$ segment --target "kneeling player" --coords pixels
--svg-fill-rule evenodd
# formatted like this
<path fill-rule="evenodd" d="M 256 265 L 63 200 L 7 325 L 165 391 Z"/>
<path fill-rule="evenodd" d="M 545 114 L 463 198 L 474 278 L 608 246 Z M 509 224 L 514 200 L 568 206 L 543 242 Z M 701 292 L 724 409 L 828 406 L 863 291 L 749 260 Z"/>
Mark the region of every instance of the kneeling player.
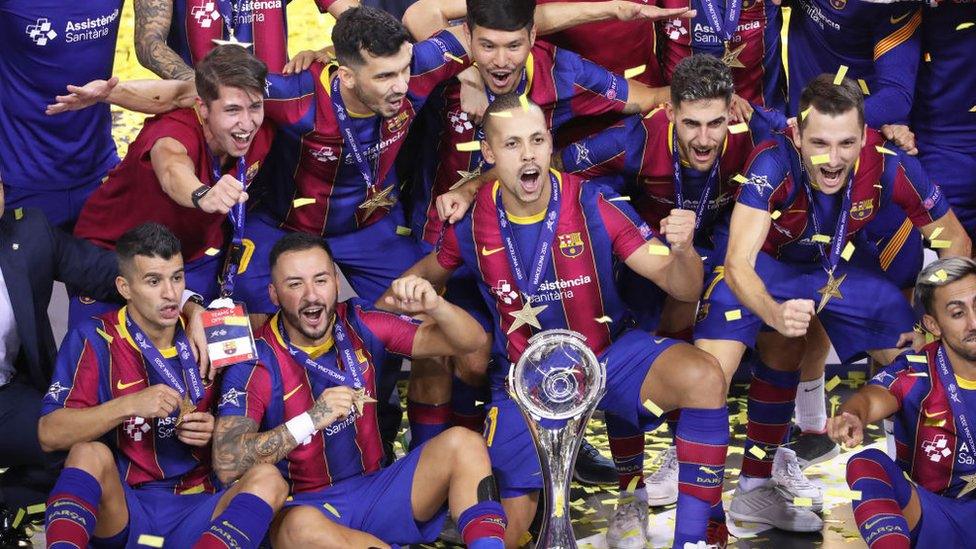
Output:
<path fill-rule="evenodd" d="M 373 309 L 359 298 L 337 304 L 338 273 L 325 241 L 314 235 L 292 233 L 279 240 L 271 250 L 270 299 L 281 309 L 259 332 L 257 365 L 233 365 L 224 376 L 215 441 L 215 468 L 224 482 L 246 475 L 257 464 L 276 464 L 289 480 L 293 496 L 272 534 L 275 544 L 285 547 L 373 547 L 434 541 L 441 530 L 447 501 L 467 546 L 481 548 L 501 547 L 505 521 L 483 439 L 469 429 L 457 426 L 438 435 L 386 468 L 379 467 L 383 458 L 375 406 L 377 365 L 387 364 L 392 354 L 407 357 L 447 356 L 471 351 L 484 344 L 485 334 L 473 317 L 439 297 L 428 282 L 414 276 L 393 281 L 391 305 L 431 318 L 423 322 Z"/>
<path fill-rule="evenodd" d="M 166 547 L 258 547 L 275 511 L 283 504 L 288 489 L 275 468 L 267 466 L 254 468 L 229 490 L 217 491 L 210 466 L 210 443 L 215 421 L 210 411 L 214 394 L 201 378 L 181 323 L 178 303 L 184 287 L 184 270 L 179 240 L 160 224 L 144 224 L 122 235 L 116 246 L 121 274 L 116 286 L 128 305 L 84 322 L 69 334 L 57 358 L 52 385 L 45 396 L 38 432 L 44 450 L 70 450 L 63 470 L 49 498 L 46 513 L 48 547 L 87 547 L 90 541 L 101 547 L 133 546 L 151 536 L 163 538 Z"/>
<path fill-rule="evenodd" d="M 854 516 L 864 540 L 872 549 L 912 547 L 968 547 L 976 531 L 971 520 L 976 514 L 976 465 L 972 452 L 976 445 L 976 314 L 976 261 L 956 257 L 933 262 L 919 274 L 914 295 L 924 308 L 923 326 L 939 339 L 923 348 L 920 354 L 901 355 L 844 404 L 827 425 L 832 439 L 851 448 L 861 443 L 864 425 L 894 415 L 897 455 L 895 461 L 878 449 L 863 450 L 847 462 L 847 481 L 851 488 L 861 494 L 853 500 Z"/>

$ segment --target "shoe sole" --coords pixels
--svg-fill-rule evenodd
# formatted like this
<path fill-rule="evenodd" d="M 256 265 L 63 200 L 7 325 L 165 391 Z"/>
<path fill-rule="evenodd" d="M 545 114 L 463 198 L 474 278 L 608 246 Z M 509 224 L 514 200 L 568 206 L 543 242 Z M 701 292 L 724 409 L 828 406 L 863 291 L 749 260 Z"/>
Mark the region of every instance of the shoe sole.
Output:
<path fill-rule="evenodd" d="M 802 471 L 804 471 L 808 468 L 814 465 L 828 461 L 840 455 L 840 446 L 836 444 L 832 450 L 813 459 L 814 460 L 807 461 L 797 456 L 797 460 Z"/>
<path fill-rule="evenodd" d="M 657 498 L 648 497 L 648 503 L 650 507 L 661 507 L 673 504 L 676 504 L 678 498 L 676 493 L 673 497 Z"/>
<path fill-rule="evenodd" d="M 604 486 L 615 485 L 619 482 L 617 478 L 613 478 L 612 480 L 608 480 L 604 482 L 599 481 L 595 481 L 591 479 L 584 478 L 574 471 L 573 476 L 573 480 L 580 484 L 591 486 Z"/>
<path fill-rule="evenodd" d="M 729 510 L 728 515 L 732 520 L 740 522 L 747 522 L 763 524 L 788 532 L 807 533 L 821 532 L 823 528 L 823 523 L 818 527 L 814 529 L 786 528 L 774 524 L 767 519 L 760 517 L 735 513 Z"/>

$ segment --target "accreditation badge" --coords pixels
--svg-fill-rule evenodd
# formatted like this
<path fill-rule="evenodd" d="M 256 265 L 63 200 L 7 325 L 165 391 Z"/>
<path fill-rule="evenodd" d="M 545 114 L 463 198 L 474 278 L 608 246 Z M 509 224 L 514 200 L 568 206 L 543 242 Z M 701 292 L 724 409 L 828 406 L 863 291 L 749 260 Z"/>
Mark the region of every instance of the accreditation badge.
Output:
<path fill-rule="evenodd" d="M 243 303 L 236 303 L 226 297 L 214 301 L 206 311 L 202 314 L 202 318 L 211 366 L 216 369 L 222 368 L 234 364 L 250 361 L 256 358 L 255 344 L 248 316 Z"/>

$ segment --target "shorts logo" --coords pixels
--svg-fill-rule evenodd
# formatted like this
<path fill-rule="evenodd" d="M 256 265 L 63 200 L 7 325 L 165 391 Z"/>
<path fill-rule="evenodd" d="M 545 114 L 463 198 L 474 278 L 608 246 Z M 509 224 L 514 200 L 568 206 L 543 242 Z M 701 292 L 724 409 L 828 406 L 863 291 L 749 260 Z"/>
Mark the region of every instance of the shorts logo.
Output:
<path fill-rule="evenodd" d="M 474 128 L 468 117 L 467 113 L 460 111 L 451 111 L 449 114 L 449 122 L 451 126 L 456 133 L 463 133 Z"/>
<path fill-rule="evenodd" d="M 584 244 L 579 231 L 571 233 L 558 235 L 559 244 L 559 248 L 563 255 L 569 258 L 578 257 L 584 250 Z"/>
<path fill-rule="evenodd" d="M 937 434 L 933 440 L 924 441 L 921 447 L 930 461 L 937 463 L 951 455 L 952 450 L 948 448 L 948 440 L 946 436 L 942 434 Z"/>
<path fill-rule="evenodd" d="M 514 290 L 509 282 L 505 280 L 501 280 L 491 289 L 491 293 L 493 294 L 506 305 L 511 305 L 518 296 L 518 293 Z"/>
<path fill-rule="evenodd" d="M 400 112 L 391 118 L 387 121 L 388 129 L 390 133 L 395 133 L 401 130 L 407 124 L 409 120 L 409 116 L 407 112 Z"/>
<path fill-rule="evenodd" d="M 35 24 L 27 26 L 25 31 L 30 39 L 38 46 L 44 46 L 59 35 L 52 29 L 52 23 L 46 18 L 38 18 Z"/>
<path fill-rule="evenodd" d="M 338 158 L 335 153 L 332 147 L 325 146 L 315 151 L 314 150 L 310 152 L 313 158 L 320 162 L 334 162 L 338 160 Z"/>
<path fill-rule="evenodd" d="M 202 28 L 210 28 L 213 22 L 220 18 L 220 13 L 216 10 L 214 1 L 205 1 L 198 5 L 194 6 L 191 10 L 191 14 L 196 22 Z"/>
<path fill-rule="evenodd" d="M 854 202 L 851 207 L 850 214 L 851 218 L 859 221 L 867 219 L 873 212 L 873 199 L 868 199 L 862 201 Z"/>
<path fill-rule="evenodd" d="M 592 162 L 589 157 L 589 151 L 584 142 L 578 142 L 574 144 L 576 154 L 575 155 L 575 160 L 578 165 L 592 165 Z"/>
<path fill-rule="evenodd" d="M 126 433 L 133 441 L 138 442 L 142 441 L 144 435 L 150 431 L 151 427 L 145 418 L 136 416 L 128 419 L 123 422 L 123 429 Z"/>
<path fill-rule="evenodd" d="M 834 9 L 839 11 L 844 9 L 846 6 L 847 0 L 830 0 L 830 4 Z"/>

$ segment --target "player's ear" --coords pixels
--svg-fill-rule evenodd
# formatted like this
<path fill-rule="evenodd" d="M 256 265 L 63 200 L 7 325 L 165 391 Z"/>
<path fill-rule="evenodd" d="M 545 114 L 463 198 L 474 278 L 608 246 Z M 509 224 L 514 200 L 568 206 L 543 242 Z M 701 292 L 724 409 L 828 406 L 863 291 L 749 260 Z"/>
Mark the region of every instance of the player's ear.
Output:
<path fill-rule="evenodd" d="M 924 314 L 922 318 L 922 322 L 924 327 L 928 332 L 932 334 L 937 338 L 941 338 L 941 330 L 939 326 L 934 317 L 928 314 Z"/>
<path fill-rule="evenodd" d="M 273 284 L 269 283 L 268 285 L 269 297 L 271 301 L 276 307 L 280 307 L 280 305 L 276 290 Z"/>
<path fill-rule="evenodd" d="M 127 280 L 124 276 L 120 274 L 115 279 L 116 288 L 119 293 L 124 299 L 128 301 L 132 296 L 131 289 Z"/>
<path fill-rule="evenodd" d="M 536 39 L 537 33 L 537 28 L 535 23 L 534 22 L 529 32 L 529 46 L 533 45 Z"/>
<path fill-rule="evenodd" d="M 344 65 L 340 65 L 337 71 L 337 75 L 342 85 L 348 89 L 353 89 L 355 86 L 355 72 L 351 68 Z"/>
<path fill-rule="evenodd" d="M 480 143 L 482 155 L 486 162 L 490 164 L 495 164 L 496 161 L 492 150 L 489 144 L 486 136 Z"/>
<path fill-rule="evenodd" d="M 667 118 L 668 118 L 669 122 L 674 123 L 675 119 L 674 106 L 670 101 L 666 101 L 664 105 Z M 731 109 L 731 103 L 730 106 Z"/>

